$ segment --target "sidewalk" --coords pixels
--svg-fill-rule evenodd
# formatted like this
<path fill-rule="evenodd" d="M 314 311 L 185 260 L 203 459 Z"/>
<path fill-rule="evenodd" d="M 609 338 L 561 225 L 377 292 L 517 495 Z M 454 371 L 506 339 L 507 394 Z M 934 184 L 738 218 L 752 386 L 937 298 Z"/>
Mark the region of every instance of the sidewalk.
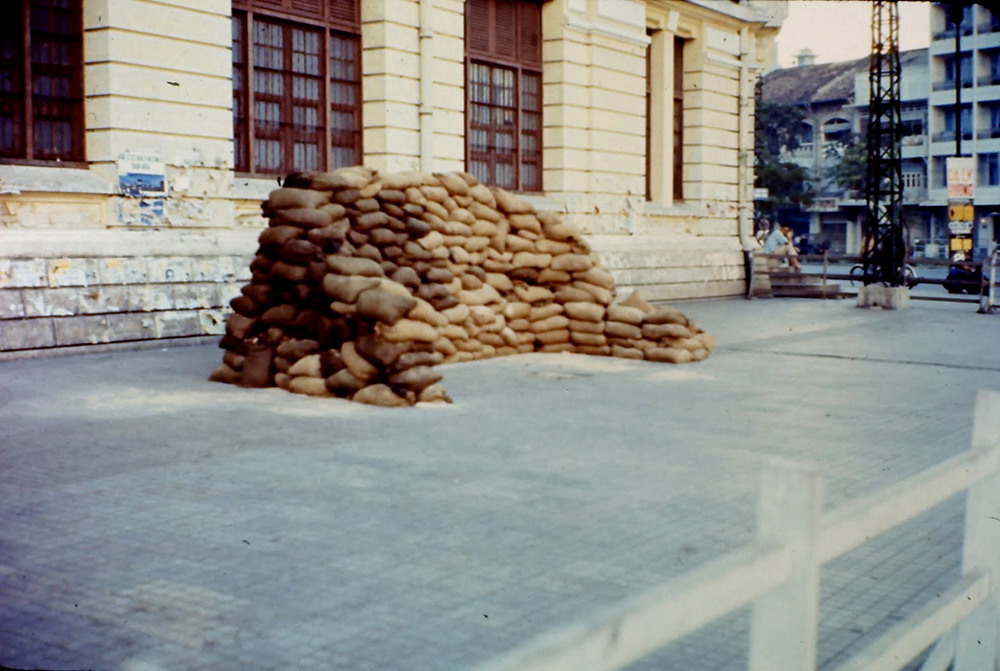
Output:
<path fill-rule="evenodd" d="M 451 670 L 472 668 L 550 629 L 657 584 L 751 540 L 762 458 L 772 455 L 817 460 L 825 470 L 828 506 L 898 481 L 969 447 L 974 393 L 979 388 L 1000 389 L 1000 318 L 965 305 L 919 304 L 906 311 L 857 310 L 849 301 L 727 300 L 676 305 L 719 339 L 719 349 L 706 362 L 678 366 L 583 356 L 531 355 L 446 366 L 444 382 L 455 405 L 388 409 L 206 382 L 222 351 L 205 346 L 0 362 L 0 666 L 40 669 L 362 669 Z M 843 659 L 845 649 L 891 625 L 958 574 L 964 501 L 954 500 L 824 568 L 820 660 L 828 667 Z M 742 669 L 748 617 L 742 612 L 668 647 L 629 669 Z"/>

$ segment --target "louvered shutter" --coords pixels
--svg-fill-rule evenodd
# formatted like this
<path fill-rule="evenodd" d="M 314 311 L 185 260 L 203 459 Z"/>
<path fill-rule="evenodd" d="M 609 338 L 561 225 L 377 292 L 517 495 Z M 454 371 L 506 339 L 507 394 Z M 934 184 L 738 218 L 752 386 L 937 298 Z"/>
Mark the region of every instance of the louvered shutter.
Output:
<path fill-rule="evenodd" d="M 531 3 L 521 3 L 520 7 L 518 44 L 519 48 L 519 59 L 522 63 L 530 65 L 541 65 L 542 61 L 541 48 L 542 39 L 541 32 L 541 6 Z"/>
<path fill-rule="evenodd" d="M 469 50 L 481 54 L 490 54 L 491 30 L 491 8 L 493 3 L 489 0 L 466 0 L 466 45 Z"/>
<path fill-rule="evenodd" d="M 360 27 L 359 4 L 359 0 L 329 0 L 328 16 L 330 21 L 357 29 Z"/>
<path fill-rule="evenodd" d="M 517 58 L 517 31 L 518 5 L 517 0 L 495 0 L 494 7 L 495 13 L 493 19 L 493 45 L 492 54 L 509 59 Z"/>

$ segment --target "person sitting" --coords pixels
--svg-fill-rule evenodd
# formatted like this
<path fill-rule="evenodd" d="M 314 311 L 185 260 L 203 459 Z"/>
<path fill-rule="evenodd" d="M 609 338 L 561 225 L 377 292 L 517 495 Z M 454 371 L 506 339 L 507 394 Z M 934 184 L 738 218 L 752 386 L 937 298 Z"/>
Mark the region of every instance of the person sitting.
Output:
<path fill-rule="evenodd" d="M 765 241 L 763 250 L 765 254 L 785 255 L 789 257 L 789 264 L 793 269 L 801 271 L 801 266 L 797 258 L 798 251 L 792 242 L 793 233 L 791 228 L 786 226 L 776 226 Z"/>

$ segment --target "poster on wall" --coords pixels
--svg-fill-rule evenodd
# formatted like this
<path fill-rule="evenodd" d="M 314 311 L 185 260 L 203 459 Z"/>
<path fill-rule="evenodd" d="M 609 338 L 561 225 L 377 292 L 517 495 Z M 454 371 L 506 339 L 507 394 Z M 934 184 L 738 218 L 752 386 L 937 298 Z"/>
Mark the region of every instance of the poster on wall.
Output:
<path fill-rule="evenodd" d="M 165 223 L 164 203 L 166 194 L 165 163 L 159 153 L 148 152 L 126 152 L 119 155 L 117 162 L 117 169 L 119 193 L 124 197 L 118 200 L 118 218 L 121 223 L 132 226 L 159 226 Z"/>

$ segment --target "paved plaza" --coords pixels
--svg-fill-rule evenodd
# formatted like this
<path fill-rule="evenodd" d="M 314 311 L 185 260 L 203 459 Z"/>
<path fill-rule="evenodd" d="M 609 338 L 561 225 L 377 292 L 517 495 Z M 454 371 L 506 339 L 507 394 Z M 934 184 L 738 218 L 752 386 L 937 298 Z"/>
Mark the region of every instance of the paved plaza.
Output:
<path fill-rule="evenodd" d="M 971 305 L 916 303 L 907 311 L 858 310 L 850 301 L 736 299 L 675 304 L 719 339 L 718 350 L 705 362 L 678 366 L 574 355 L 527 355 L 442 367 L 454 405 L 389 409 L 206 382 L 223 353 L 211 345 L 0 362 L 0 665 L 23 669 L 457 670 L 474 668 L 542 633 L 678 576 L 752 540 L 761 468 L 769 455 L 815 460 L 824 468 L 828 507 L 897 482 L 969 447 L 974 396 L 978 388 L 1000 389 L 1000 315 L 979 315 Z M 819 659 L 826 668 L 931 598 L 958 575 L 964 500 L 960 496 L 824 567 Z M 744 669 L 749 617 L 743 610 L 630 666 L 630 670 Z"/>

